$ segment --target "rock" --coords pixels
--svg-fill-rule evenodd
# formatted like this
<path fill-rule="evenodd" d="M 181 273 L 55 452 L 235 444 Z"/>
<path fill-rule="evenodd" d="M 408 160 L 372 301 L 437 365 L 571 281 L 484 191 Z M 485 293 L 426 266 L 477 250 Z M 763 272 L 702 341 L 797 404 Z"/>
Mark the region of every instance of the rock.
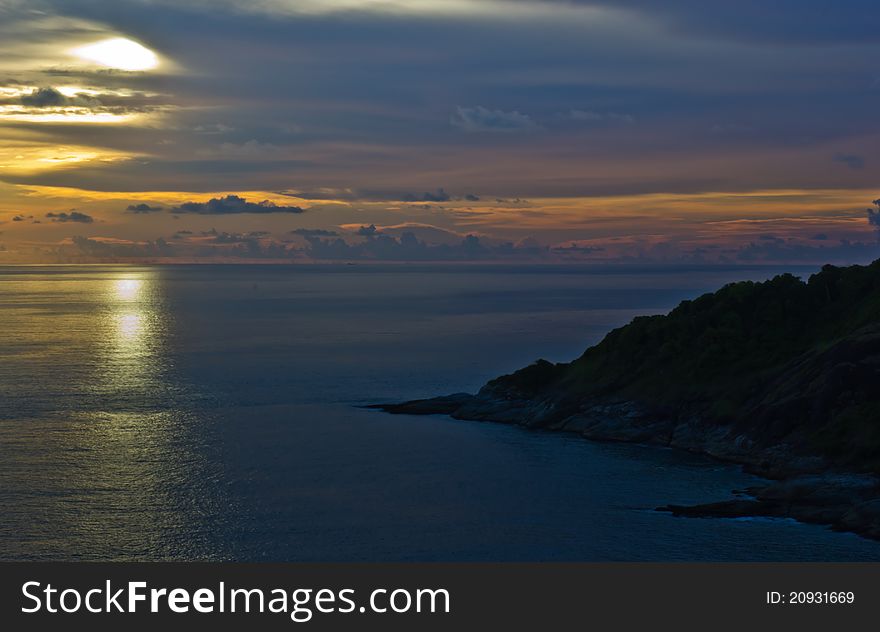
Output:
<path fill-rule="evenodd" d="M 438 414 L 451 415 L 475 396 L 464 393 L 459 393 L 447 396 L 428 399 L 416 400 L 400 403 L 390 403 L 370 405 L 366 408 L 377 409 L 394 414 L 404 414 L 423 415 Z"/>
<path fill-rule="evenodd" d="M 756 497 L 692 507 L 666 507 L 677 515 L 760 515 L 792 517 L 878 537 L 875 501 L 880 500 L 880 387 L 880 259 L 869 266 L 825 267 L 806 283 L 789 274 L 762 283 L 736 283 L 680 305 L 666 316 L 640 317 L 614 331 L 572 363 L 554 364 L 543 360 L 486 384 L 479 392 L 376 406 L 391 413 L 446 414 L 461 420 L 491 421 L 580 434 L 586 438 L 663 445 L 742 464 L 748 471 L 779 481 L 754 491 Z"/>
<path fill-rule="evenodd" d="M 848 531 L 852 531 L 871 538 L 880 539 L 880 498 L 876 498 L 853 506 L 846 511 L 835 525 L 836 528 Z"/>

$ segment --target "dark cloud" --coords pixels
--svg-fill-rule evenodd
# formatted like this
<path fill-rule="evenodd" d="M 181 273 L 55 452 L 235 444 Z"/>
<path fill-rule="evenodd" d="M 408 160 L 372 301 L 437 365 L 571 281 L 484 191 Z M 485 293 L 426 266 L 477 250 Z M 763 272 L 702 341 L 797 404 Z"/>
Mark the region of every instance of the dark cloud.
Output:
<path fill-rule="evenodd" d="M 78 211 L 72 211 L 68 212 L 49 212 L 45 216 L 53 222 L 60 223 L 66 223 L 70 222 L 79 223 L 93 223 L 94 219 L 92 216 Z"/>
<path fill-rule="evenodd" d="M 72 254 L 92 259 L 107 260 L 107 259 L 130 260 L 176 257 L 189 257 L 209 260 L 213 258 L 260 259 L 289 259 L 297 255 L 297 251 L 288 249 L 285 245 L 248 234 L 217 233 L 214 239 L 207 242 L 198 242 L 184 241 L 172 244 L 161 238 L 152 241 L 134 242 L 77 236 L 72 239 L 72 246 L 65 247 L 74 251 L 71 253 L 62 246 L 62 254 Z"/>
<path fill-rule="evenodd" d="M 878 234 L 878 238 L 880 238 L 880 199 L 872 201 L 876 208 L 871 208 L 867 209 L 867 217 L 869 224 L 877 230 Z"/>
<path fill-rule="evenodd" d="M 842 239 L 839 244 L 818 246 L 792 240 L 779 240 L 767 242 L 753 242 L 724 254 L 724 258 L 741 263 L 770 263 L 774 262 L 801 263 L 839 263 L 870 262 L 878 257 L 878 247 L 876 243 L 854 242 Z"/>
<path fill-rule="evenodd" d="M 441 187 L 433 191 L 427 191 L 419 193 L 413 192 L 401 192 L 400 190 L 388 189 L 329 189 L 313 191 L 299 191 L 295 192 L 279 191 L 278 194 L 308 200 L 336 200 L 353 202 L 376 201 L 430 202 L 439 203 L 455 200 L 479 201 L 480 197 L 473 194 L 467 194 L 460 197 L 454 196 Z"/>
<path fill-rule="evenodd" d="M 163 207 L 159 206 L 152 206 L 148 204 L 142 203 L 129 205 L 125 211 L 137 214 L 147 214 L 156 212 L 161 211 Z"/>
<path fill-rule="evenodd" d="M 135 258 L 165 256 L 171 256 L 175 255 L 175 249 L 162 238 L 144 243 L 127 243 L 101 240 L 82 236 L 76 236 L 71 239 L 74 246 L 80 254 L 98 258 Z"/>
<path fill-rule="evenodd" d="M 53 87 L 41 87 L 35 89 L 31 94 L 20 96 L 19 100 L 22 105 L 39 108 L 46 107 L 79 106 L 89 107 L 101 105 L 97 99 L 78 94 L 72 97 L 68 97 Z"/>
<path fill-rule="evenodd" d="M 249 202 L 237 195 L 230 195 L 222 198 L 213 198 L 207 202 L 187 202 L 173 209 L 176 213 L 189 213 L 207 215 L 248 214 L 303 213 L 304 209 L 300 207 L 279 205 L 267 200 L 257 203 Z"/>
<path fill-rule="evenodd" d="M 298 235 L 304 237 L 332 237 L 339 235 L 336 231 L 321 229 L 313 229 L 299 228 L 289 232 L 289 234 Z"/>
<path fill-rule="evenodd" d="M 532 131 L 540 128 L 531 117 L 516 111 L 493 110 L 482 106 L 468 107 L 459 106 L 451 118 L 452 125 L 464 131 L 476 133 L 485 132 L 507 133 Z"/>
<path fill-rule="evenodd" d="M 400 194 L 444 184 L 450 191 L 531 197 L 788 188 L 837 188 L 870 186 L 871 170 L 854 171 L 831 163 L 835 147 L 860 154 L 878 128 L 875 42 L 879 17 L 875 0 L 799 0 L 723 2 L 719 0 L 561 0 L 542 17 L 524 18 L 513 11 L 496 20 L 452 8 L 486 3 L 420 3 L 450 6 L 441 20 L 397 2 L 373 3 L 368 11 L 329 16 L 317 11 L 292 19 L 251 14 L 255 5 L 295 7 L 295 2 L 99 2 L 95 0 L 39 0 L 39 11 L 62 14 L 148 42 L 186 72 L 130 74 L 108 73 L 75 76 L 66 83 L 159 93 L 174 107 L 158 127 L 43 125 L 38 134 L 50 134 L 53 145 L 95 145 L 128 155 L 148 155 L 150 159 L 84 163 L 14 176 L 25 183 L 119 190 L 270 191 L 294 185 L 306 190 L 375 188 Z M 218 140 L 205 132 L 222 117 L 222 139 L 238 145 L 253 140 L 284 145 L 282 154 L 264 162 L 234 158 L 194 160 Z M 0 46 L 8 59 L 36 36 L 23 21 L 19 29 L 4 15 Z M 601 120 L 610 113 L 636 117 L 640 125 L 558 125 L 557 113 L 580 111 L 585 121 Z M 575 4 L 630 10 L 619 19 L 568 11 Z M 734 121 L 755 132 L 728 136 L 707 133 L 715 122 Z M 295 140 L 279 138 L 278 131 L 294 114 L 304 133 Z M 450 116 L 459 129 L 474 132 L 517 132 L 548 123 L 546 133 L 518 134 L 450 133 Z M 26 85 L 37 86 L 54 81 L 35 71 Z M 308 156 L 314 164 L 285 163 L 280 156 Z M 61 51 L 59 32 L 41 35 Z M 333 223 L 356 220 L 340 211 Z M 395 9 L 392 14 L 372 9 L 381 4 Z M 846 46 L 821 46 L 829 41 L 847 42 Z M 769 165 L 785 154 L 785 166 Z"/>
<path fill-rule="evenodd" d="M 232 233 L 224 232 L 216 233 L 212 239 L 213 243 L 222 244 L 238 244 L 242 243 L 246 244 L 255 242 L 259 242 L 260 239 L 267 237 L 269 233 L 265 231 L 254 231 L 246 233 Z"/>
<path fill-rule="evenodd" d="M 360 236 L 371 237 L 375 236 L 380 234 L 377 228 L 374 224 L 367 226 L 361 226 L 355 233 Z"/>
<path fill-rule="evenodd" d="M 838 0 L 776 0 L 772 3 L 765 0 L 739 0 L 733 3 L 722 0 L 667 0 L 660 2 L 653 0 L 544 0 L 554 4 L 577 4 L 631 10 L 656 19 L 664 26 L 677 32 L 709 36 L 737 41 L 808 46 L 821 46 L 833 43 L 871 42 L 876 40 L 876 34 L 880 27 L 880 20 L 874 0 L 848 0 L 843 3 Z M 534 0 L 515 0 L 519 2 L 530 2 Z"/>
<path fill-rule="evenodd" d="M 349 243 L 342 239 L 322 239 L 315 237 L 306 237 L 310 247 L 306 253 L 311 258 L 323 260 L 428 261 L 525 260 L 543 259 L 549 254 L 549 250 L 533 243 L 527 242 L 518 246 L 508 242 L 498 244 L 485 242 L 481 237 L 474 235 L 467 235 L 454 244 L 430 244 L 421 240 L 412 232 L 406 231 L 397 237 L 377 232 L 367 239 L 357 243 Z"/>
<path fill-rule="evenodd" d="M 406 194 L 402 199 L 403 201 L 412 202 L 446 202 L 451 200 L 451 196 L 442 188 L 440 188 L 435 192 L 425 192 L 421 194 Z"/>
<path fill-rule="evenodd" d="M 865 166 L 865 160 L 862 156 L 851 154 L 838 154 L 834 156 L 833 160 L 855 170 L 862 170 Z"/>
<path fill-rule="evenodd" d="M 35 107 L 54 107 L 66 105 L 68 101 L 67 97 L 52 87 L 37 88 L 29 95 L 20 96 L 20 102 L 24 105 Z"/>

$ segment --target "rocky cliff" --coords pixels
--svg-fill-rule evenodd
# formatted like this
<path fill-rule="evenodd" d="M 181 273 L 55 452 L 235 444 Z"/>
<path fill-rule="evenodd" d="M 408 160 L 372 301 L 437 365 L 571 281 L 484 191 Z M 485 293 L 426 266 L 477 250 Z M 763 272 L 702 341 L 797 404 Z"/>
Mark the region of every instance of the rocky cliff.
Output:
<path fill-rule="evenodd" d="M 571 363 L 558 364 L 542 361 L 488 383 L 478 392 L 378 406 L 391 413 L 447 414 L 459 419 L 501 422 L 535 428 L 573 432 L 592 439 L 640 442 L 674 447 L 744 464 L 749 470 L 779 481 L 764 488 L 750 490 L 753 498 L 692 508 L 666 507 L 678 515 L 786 515 L 880 538 L 880 299 L 880 260 L 869 266 L 825 267 L 806 282 L 787 274 L 762 283 L 739 282 L 680 305 L 667 315 L 640 318 L 614 331 Z"/>

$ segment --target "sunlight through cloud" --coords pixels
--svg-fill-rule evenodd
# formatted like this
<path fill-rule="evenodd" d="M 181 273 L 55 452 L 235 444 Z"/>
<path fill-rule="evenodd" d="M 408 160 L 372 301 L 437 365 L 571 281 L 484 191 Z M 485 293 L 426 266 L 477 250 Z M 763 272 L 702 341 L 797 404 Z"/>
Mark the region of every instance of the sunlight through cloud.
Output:
<path fill-rule="evenodd" d="M 156 68 L 159 64 L 159 58 L 153 51 L 134 41 L 124 38 L 113 38 L 76 48 L 71 53 L 81 59 L 93 62 L 106 67 L 127 71 L 144 71 Z"/>

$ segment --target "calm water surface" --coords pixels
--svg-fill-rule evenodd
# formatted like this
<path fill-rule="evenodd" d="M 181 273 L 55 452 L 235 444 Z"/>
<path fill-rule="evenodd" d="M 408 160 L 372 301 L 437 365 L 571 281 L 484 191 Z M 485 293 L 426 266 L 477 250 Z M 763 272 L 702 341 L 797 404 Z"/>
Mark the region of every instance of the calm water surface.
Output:
<path fill-rule="evenodd" d="M 366 403 L 477 389 L 486 380 L 540 358 L 571 360 L 610 329 L 640 314 L 657 313 L 733 279 L 770 277 L 776 270 L 598 270 L 594 269 L 323 266 L 194 266 L 188 267 L 70 266 L 0 268 L 0 559 L 413 560 L 880 560 L 880 543 L 787 521 L 679 519 L 651 510 L 658 505 L 722 499 L 756 481 L 736 468 L 668 450 L 587 442 L 574 437 L 436 417 L 391 416 L 357 407 Z"/>

